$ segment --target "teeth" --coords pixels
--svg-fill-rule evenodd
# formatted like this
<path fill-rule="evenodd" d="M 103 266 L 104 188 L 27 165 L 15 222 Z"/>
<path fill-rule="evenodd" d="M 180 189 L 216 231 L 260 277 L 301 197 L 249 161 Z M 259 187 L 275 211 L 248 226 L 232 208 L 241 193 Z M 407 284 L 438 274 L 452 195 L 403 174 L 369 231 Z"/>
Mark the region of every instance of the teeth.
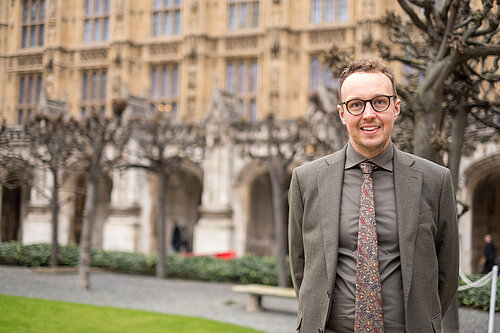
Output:
<path fill-rule="evenodd" d="M 373 130 L 379 127 L 377 126 L 373 126 L 371 127 L 363 127 L 364 130 Z"/>

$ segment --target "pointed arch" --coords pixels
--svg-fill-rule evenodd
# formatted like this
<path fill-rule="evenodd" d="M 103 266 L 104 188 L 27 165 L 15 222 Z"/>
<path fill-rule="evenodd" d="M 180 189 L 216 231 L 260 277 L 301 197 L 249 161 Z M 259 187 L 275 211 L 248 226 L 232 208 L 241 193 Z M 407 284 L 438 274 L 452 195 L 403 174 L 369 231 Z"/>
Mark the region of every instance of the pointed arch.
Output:
<path fill-rule="evenodd" d="M 500 154 L 494 154 L 479 160 L 471 164 L 464 173 L 468 199 L 471 208 L 470 239 L 470 250 L 471 254 L 470 261 L 470 266 L 473 272 L 480 272 L 482 268 L 479 262 L 483 255 L 484 245 L 484 234 L 491 234 L 493 243 L 500 249 Z"/>

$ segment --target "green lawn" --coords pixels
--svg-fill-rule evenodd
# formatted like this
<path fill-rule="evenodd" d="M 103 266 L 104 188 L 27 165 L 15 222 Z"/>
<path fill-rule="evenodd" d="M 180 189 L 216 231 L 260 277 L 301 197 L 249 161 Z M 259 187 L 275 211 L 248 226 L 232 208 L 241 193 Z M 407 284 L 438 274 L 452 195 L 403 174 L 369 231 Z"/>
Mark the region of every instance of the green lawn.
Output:
<path fill-rule="evenodd" d="M 35 333 L 42 332 L 69 332 L 73 333 L 84 332 L 134 332 L 176 332 L 203 333 L 207 332 L 228 333 L 257 333 L 253 329 L 197 318 L 157 313 L 70 303 L 12 296 L 0 295 L 0 332 L 31 332 Z"/>

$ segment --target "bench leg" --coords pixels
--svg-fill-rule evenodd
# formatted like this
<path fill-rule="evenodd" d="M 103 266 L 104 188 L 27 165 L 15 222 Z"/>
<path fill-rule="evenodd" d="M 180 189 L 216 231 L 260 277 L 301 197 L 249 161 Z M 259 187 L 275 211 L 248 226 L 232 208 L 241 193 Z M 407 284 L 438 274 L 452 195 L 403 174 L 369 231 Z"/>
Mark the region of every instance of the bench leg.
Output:
<path fill-rule="evenodd" d="M 262 299 L 261 295 L 250 294 L 249 297 L 249 303 L 247 307 L 247 311 L 255 312 L 257 311 L 261 311 L 262 309 Z"/>

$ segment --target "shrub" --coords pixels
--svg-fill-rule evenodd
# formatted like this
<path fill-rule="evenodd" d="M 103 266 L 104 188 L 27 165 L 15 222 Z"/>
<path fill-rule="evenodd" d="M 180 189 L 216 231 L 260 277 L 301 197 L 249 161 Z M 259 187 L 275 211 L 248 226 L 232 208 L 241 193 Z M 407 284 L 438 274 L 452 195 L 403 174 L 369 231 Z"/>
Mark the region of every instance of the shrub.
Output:
<path fill-rule="evenodd" d="M 0 264 L 7 265 L 19 265 L 18 259 L 17 259 L 22 248 L 21 244 L 17 242 L 4 242 L 0 243 Z"/>
<path fill-rule="evenodd" d="M 49 264 L 50 256 L 50 244 L 44 243 L 40 243 L 38 244 L 34 244 L 26 245 L 22 246 L 18 254 L 18 261 L 22 266 L 31 267 L 47 266 Z"/>
<path fill-rule="evenodd" d="M 275 258 L 250 255 L 230 260 L 224 260 L 208 256 L 192 257 L 184 257 L 177 255 L 170 255 L 166 257 L 167 275 L 171 278 L 238 283 L 253 283 L 269 285 L 277 285 L 277 264 Z M 144 254 L 101 250 L 96 248 L 92 253 L 91 266 L 107 269 L 117 272 L 137 274 L 154 275 L 156 266 L 156 256 Z M 27 245 L 23 245 L 17 242 L 2 242 L 0 246 L 0 264 L 9 265 L 17 265 L 29 267 L 48 266 L 50 257 L 50 244 L 44 243 Z M 58 265 L 63 266 L 77 266 L 79 258 L 79 247 L 72 245 L 64 245 L 59 247 Z"/>
<path fill-rule="evenodd" d="M 94 267 L 98 267 L 112 270 L 118 272 L 138 274 L 145 274 L 149 275 L 154 274 L 155 266 L 155 258 L 149 255 L 135 253 L 119 252 L 115 251 L 93 250 L 92 252 L 91 265 Z"/>
<path fill-rule="evenodd" d="M 61 266 L 78 266 L 79 258 L 79 247 L 75 245 L 66 245 L 64 246 L 60 246 L 59 248 L 58 265 Z"/>

